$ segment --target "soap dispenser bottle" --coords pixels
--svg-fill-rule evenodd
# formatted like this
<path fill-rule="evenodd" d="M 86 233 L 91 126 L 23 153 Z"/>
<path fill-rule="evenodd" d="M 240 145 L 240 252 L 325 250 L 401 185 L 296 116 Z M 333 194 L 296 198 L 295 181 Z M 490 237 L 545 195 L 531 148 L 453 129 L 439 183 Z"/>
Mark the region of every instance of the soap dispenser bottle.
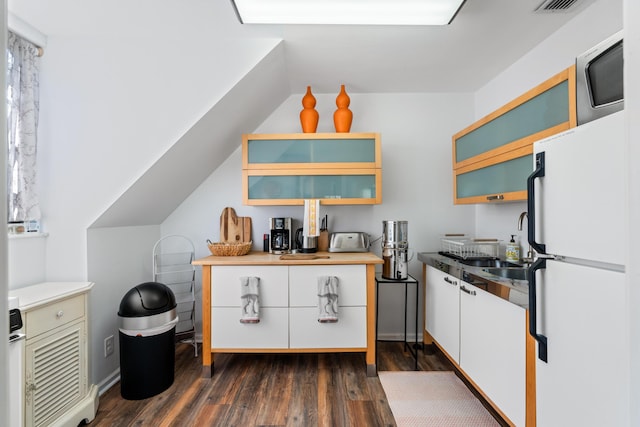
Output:
<path fill-rule="evenodd" d="M 516 263 L 520 261 L 520 247 L 518 243 L 514 239 L 515 235 L 511 235 L 511 239 L 508 243 L 506 247 L 506 260 L 510 262 L 516 262 Z"/>

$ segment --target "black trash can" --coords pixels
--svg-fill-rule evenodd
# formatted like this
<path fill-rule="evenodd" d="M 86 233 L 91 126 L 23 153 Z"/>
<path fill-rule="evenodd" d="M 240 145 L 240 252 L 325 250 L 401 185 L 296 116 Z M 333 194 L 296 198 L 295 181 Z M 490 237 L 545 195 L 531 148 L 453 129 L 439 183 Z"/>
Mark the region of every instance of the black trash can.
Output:
<path fill-rule="evenodd" d="M 121 396 L 126 399 L 137 400 L 148 398 L 160 393 L 170 387 L 174 382 L 175 359 L 175 330 L 178 320 L 175 297 L 170 288 L 163 284 L 155 282 L 147 282 L 136 286 L 126 293 L 121 301 L 118 314 L 120 327 L 119 331 L 120 351 Z"/>

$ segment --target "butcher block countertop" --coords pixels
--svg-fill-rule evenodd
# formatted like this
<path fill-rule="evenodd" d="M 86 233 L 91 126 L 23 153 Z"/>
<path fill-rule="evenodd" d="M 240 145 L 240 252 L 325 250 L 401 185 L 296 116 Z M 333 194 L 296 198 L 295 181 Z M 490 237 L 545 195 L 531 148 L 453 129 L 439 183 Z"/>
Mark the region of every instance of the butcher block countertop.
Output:
<path fill-rule="evenodd" d="M 364 264 L 382 264 L 383 260 L 371 252 L 349 253 L 319 252 L 312 254 L 298 254 L 301 258 L 305 255 L 314 255 L 320 257 L 315 259 L 289 259 L 284 260 L 280 259 L 280 255 L 263 252 L 252 252 L 243 256 L 210 256 L 193 261 L 193 265 L 212 266 L 237 265 L 341 265 Z M 292 254 L 288 257 L 295 257 L 297 254 Z"/>

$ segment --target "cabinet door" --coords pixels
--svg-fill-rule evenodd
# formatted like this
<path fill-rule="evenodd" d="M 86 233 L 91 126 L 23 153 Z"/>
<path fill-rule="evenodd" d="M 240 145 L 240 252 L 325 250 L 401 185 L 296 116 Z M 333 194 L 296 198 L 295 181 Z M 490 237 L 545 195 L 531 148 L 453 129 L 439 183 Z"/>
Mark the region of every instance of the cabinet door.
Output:
<path fill-rule="evenodd" d="M 526 179 L 532 170 L 531 156 L 533 143 L 539 140 L 576 126 L 575 101 L 575 67 L 572 66 L 543 82 L 497 110 L 457 133 L 453 137 L 454 202 L 458 204 L 481 203 L 501 201 L 527 200 Z"/>
<path fill-rule="evenodd" d="M 557 125 L 568 129 L 570 120 L 570 90 L 569 79 L 573 72 L 568 70 L 552 78 L 464 130 L 454 136 L 454 169 L 482 158 L 531 144 L 527 139 L 535 134 L 535 139 L 540 139 L 548 129 L 554 129 Z"/>
<path fill-rule="evenodd" d="M 260 307 L 288 307 L 288 271 L 287 266 L 216 266 L 211 269 L 211 303 L 213 307 L 240 307 L 241 303 L 240 284 L 240 278 L 244 276 L 254 276 L 260 278 L 259 295 Z"/>
<path fill-rule="evenodd" d="M 314 134 L 305 133 L 301 134 L 269 134 L 243 135 L 243 203 L 249 205 L 302 205 L 305 199 L 320 199 L 323 204 L 341 205 L 354 204 L 378 204 L 382 202 L 381 151 L 380 135 L 375 133 L 328 133 Z"/>
<path fill-rule="evenodd" d="M 460 367 L 505 414 L 517 426 L 525 425 L 525 403 L 526 389 L 525 348 L 527 328 L 526 321 L 526 310 L 465 282 L 461 282 L 460 303 Z"/>
<path fill-rule="evenodd" d="M 25 346 L 25 423 L 29 426 L 35 426 L 48 425 L 70 409 L 86 395 L 88 388 L 86 346 L 86 325 L 83 319 L 40 335 L 37 339 L 28 339 Z"/>
<path fill-rule="evenodd" d="M 459 280 L 430 266 L 427 266 L 426 279 L 425 306 L 425 328 L 434 339 L 440 346 L 454 361 L 459 362 L 459 357 L 460 339 L 459 335 L 460 319 L 459 290 Z"/>
<path fill-rule="evenodd" d="M 457 203 L 475 203 L 495 201 L 505 201 L 526 200 L 527 192 L 527 178 L 532 173 L 533 154 L 532 156 L 533 147 L 529 146 L 510 153 L 502 157 L 500 163 L 493 159 L 473 164 L 469 167 L 461 168 L 455 171 L 454 178 L 454 190 Z"/>
<path fill-rule="evenodd" d="M 329 167 L 333 168 L 366 167 L 380 167 L 380 139 L 378 134 L 372 133 L 345 134 L 329 133 L 321 134 L 317 134 L 243 135 L 243 165 L 245 169 L 292 168 L 314 168 Z"/>
<path fill-rule="evenodd" d="M 243 177 L 245 204 L 252 205 L 302 205 L 305 199 L 320 199 L 323 204 L 370 204 L 381 203 L 381 169 L 371 168 L 367 169 L 291 169 L 267 170 L 243 170 Z"/>

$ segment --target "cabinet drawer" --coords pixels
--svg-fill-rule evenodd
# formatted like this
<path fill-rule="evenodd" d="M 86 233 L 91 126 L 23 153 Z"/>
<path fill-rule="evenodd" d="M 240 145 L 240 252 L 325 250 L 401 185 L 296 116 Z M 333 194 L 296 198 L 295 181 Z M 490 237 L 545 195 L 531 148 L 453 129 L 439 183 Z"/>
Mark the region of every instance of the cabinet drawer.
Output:
<path fill-rule="evenodd" d="M 366 265 L 332 265 L 330 266 L 291 266 L 289 271 L 290 281 L 290 303 L 291 307 L 317 307 L 318 301 L 318 289 L 317 284 L 319 276 L 336 276 L 339 280 L 339 285 L 338 300 L 339 306 L 366 306 Z"/>
<path fill-rule="evenodd" d="M 27 339 L 29 339 L 68 323 L 85 315 L 84 295 L 79 295 L 74 297 L 57 301 L 27 312 L 25 316 L 26 322 L 25 330 Z"/>
<path fill-rule="evenodd" d="M 295 349 L 314 348 L 363 348 L 367 347 L 366 336 L 367 331 L 366 312 L 366 307 L 340 307 L 339 312 L 339 320 L 335 323 L 318 323 L 318 308 L 290 308 L 290 348 Z"/>
<path fill-rule="evenodd" d="M 261 307 L 288 307 L 288 270 L 287 266 L 227 266 L 219 267 L 217 266 L 212 268 L 211 275 L 211 304 L 215 307 L 240 307 L 240 277 L 247 276 L 254 276 L 260 278 L 259 297 Z"/>
<path fill-rule="evenodd" d="M 211 347 L 217 349 L 227 349 L 288 348 L 288 308 L 260 308 L 260 323 L 246 324 L 240 323 L 241 311 L 240 307 L 221 307 L 211 309 Z"/>

